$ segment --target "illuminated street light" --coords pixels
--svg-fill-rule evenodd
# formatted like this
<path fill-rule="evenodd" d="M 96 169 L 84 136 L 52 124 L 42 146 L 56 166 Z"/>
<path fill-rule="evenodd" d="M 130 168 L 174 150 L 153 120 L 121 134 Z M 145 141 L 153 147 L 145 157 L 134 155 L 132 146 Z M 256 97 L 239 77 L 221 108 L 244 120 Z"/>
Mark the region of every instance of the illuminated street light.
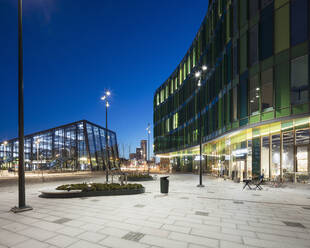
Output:
<path fill-rule="evenodd" d="M 108 109 L 110 106 L 109 102 L 108 101 L 108 97 L 111 96 L 111 93 L 108 89 L 105 93 L 105 95 L 101 97 L 102 102 L 103 101 L 106 101 L 105 105 L 106 107 L 106 135 L 105 133 L 106 139 L 106 155 L 107 153 L 106 159 L 107 163 L 106 164 L 106 181 L 108 184 L 108 176 L 109 172 L 108 172 L 111 166 L 110 165 L 109 148 L 108 130 Z"/>
<path fill-rule="evenodd" d="M 198 183 L 197 187 L 203 187 L 205 186 L 202 184 L 202 175 L 203 171 L 202 164 L 202 122 L 201 111 L 202 113 L 201 104 L 201 99 L 199 91 L 198 94 L 197 92 L 198 96 L 199 116 L 200 118 L 199 121 L 199 146 L 200 150 L 199 163 L 199 185 Z M 202 65 L 200 70 L 199 68 L 195 73 L 195 77 L 199 80 L 198 81 L 197 85 L 199 90 L 202 85 L 201 80 L 202 82 L 202 73 L 206 73 L 206 72 L 208 68 L 206 65 Z"/>
<path fill-rule="evenodd" d="M 25 211 L 32 210 L 31 206 L 26 206 L 25 187 L 25 179 L 24 156 L 24 93 L 23 70 L 23 49 L 22 28 L 23 30 L 22 23 L 22 0 L 18 0 L 18 152 L 19 150 L 18 161 L 18 206 L 13 207 L 11 210 L 12 212 L 17 213 Z"/>

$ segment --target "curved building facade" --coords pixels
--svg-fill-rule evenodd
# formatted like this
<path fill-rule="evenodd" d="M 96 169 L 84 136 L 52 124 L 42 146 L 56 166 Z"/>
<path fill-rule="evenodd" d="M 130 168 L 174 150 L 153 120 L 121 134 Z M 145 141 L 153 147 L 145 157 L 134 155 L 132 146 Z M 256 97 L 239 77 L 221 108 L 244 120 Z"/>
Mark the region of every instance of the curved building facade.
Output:
<path fill-rule="evenodd" d="M 214 0 L 209 3 L 207 13 L 191 46 L 180 63 L 169 77 L 156 91 L 154 97 L 154 149 L 156 155 L 169 159 L 171 167 L 177 171 L 193 171 L 197 169 L 200 160 L 199 153 L 200 137 L 202 142 L 203 160 L 204 171 L 228 176 L 238 180 L 257 177 L 262 174 L 271 180 L 282 179 L 292 180 L 296 175 L 301 178 L 309 175 L 310 167 L 310 158 L 309 69 L 309 14 L 310 2 L 306 0 Z"/>

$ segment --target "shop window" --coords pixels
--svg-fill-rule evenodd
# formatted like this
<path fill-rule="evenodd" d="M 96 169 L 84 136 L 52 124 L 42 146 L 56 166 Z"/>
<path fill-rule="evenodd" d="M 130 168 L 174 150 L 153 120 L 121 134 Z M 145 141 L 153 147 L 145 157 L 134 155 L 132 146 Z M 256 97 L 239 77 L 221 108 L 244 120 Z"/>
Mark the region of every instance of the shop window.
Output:
<path fill-rule="evenodd" d="M 260 28 L 260 38 L 259 36 L 260 42 L 260 59 L 263 60 L 273 55 L 273 25 L 273 5 L 270 5 L 261 11 Z"/>
<path fill-rule="evenodd" d="M 250 79 L 249 99 L 249 103 L 250 111 L 251 114 L 257 114 L 259 111 L 259 106 L 260 90 L 258 78 L 258 75 L 255 76 L 251 78 Z"/>
<path fill-rule="evenodd" d="M 249 46 L 250 46 L 249 51 L 250 55 L 249 58 L 249 62 L 251 66 L 254 64 L 258 61 L 258 25 L 254 25 L 250 30 L 249 37 Z"/>
<path fill-rule="evenodd" d="M 294 104 L 301 104 L 307 102 L 308 102 L 309 95 L 308 86 L 308 57 L 307 55 L 295 59 L 291 61 L 291 103 Z"/>
<path fill-rule="evenodd" d="M 308 129 L 304 130 L 300 130 L 296 131 L 296 144 L 297 148 L 296 150 L 297 166 L 297 172 L 308 172 L 308 168 L 309 152 L 309 146 L 310 130 Z"/>
<path fill-rule="evenodd" d="M 247 33 L 240 37 L 240 49 L 239 47 L 240 55 L 240 74 L 241 74 L 247 70 Z"/>
<path fill-rule="evenodd" d="M 291 1 L 291 46 L 294 46 L 307 40 L 308 34 L 308 10 L 309 0 L 293 0 L 295 1 Z"/>
<path fill-rule="evenodd" d="M 273 69 L 269 69 L 261 73 L 261 83 L 262 87 L 261 92 L 261 97 L 262 111 L 267 111 L 273 109 Z"/>
<path fill-rule="evenodd" d="M 272 138 L 272 155 L 271 172 L 271 178 L 274 179 L 278 179 L 278 178 L 280 175 L 280 134 L 276 135 L 273 135 Z"/>
<path fill-rule="evenodd" d="M 282 7 L 279 9 L 275 10 L 275 24 L 274 28 L 275 32 L 275 53 L 278 53 L 284 50 L 289 48 L 289 37 L 290 33 L 289 24 L 290 24 L 289 19 L 289 4 L 286 4 L 286 5 Z"/>
<path fill-rule="evenodd" d="M 283 133 L 283 142 L 282 161 L 282 166 L 283 174 L 284 178 L 291 180 L 289 173 L 295 172 L 294 171 L 294 133 L 292 132 L 286 132 L 288 133 Z"/>
<path fill-rule="evenodd" d="M 261 173 L 264 173 L 265 178 L 269 178 L 269 174 L 270 158 L 270 140 L 269 136 L 264 136 L 266 137 L 262 137 L 261 157 Z"/>

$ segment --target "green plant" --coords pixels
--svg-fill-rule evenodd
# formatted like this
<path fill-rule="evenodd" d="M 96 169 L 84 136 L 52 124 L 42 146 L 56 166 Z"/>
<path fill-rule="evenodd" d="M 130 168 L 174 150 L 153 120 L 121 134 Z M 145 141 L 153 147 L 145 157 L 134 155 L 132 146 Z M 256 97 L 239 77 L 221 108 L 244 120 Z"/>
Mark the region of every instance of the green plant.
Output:
<path fill-rule="evenodd" d="M 65 190 L 69 191 L 74 190 L 81 190 L 82 192 L 95 191 L 106 191 L 121 190 L 140 189 L 144 187 L 140 184 L 131 184 L 121 185 L 117 183 L 108 184 L 98 183 L 83 183 L 81 184 L 70 184 L 62 185 L 57 187 L 56 190 Z"/>
<path fill-rule="evenodd" d="M 132 175 L 128 175 L 127 178 L 130 179 L 150 179 L 154 178 L 150 175 L 146 174 L 130 174 Z"/>

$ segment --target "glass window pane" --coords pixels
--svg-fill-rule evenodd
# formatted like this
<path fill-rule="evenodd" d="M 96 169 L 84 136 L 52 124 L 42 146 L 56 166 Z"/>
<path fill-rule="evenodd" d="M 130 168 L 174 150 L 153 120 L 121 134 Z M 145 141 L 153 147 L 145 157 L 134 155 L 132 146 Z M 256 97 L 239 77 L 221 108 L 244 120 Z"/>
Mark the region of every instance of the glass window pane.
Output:
<path fill-rule="evenodd" d="M 247 33 L 240 37 L 240 74 L 247 70 L 247 39 Z"/>
<path fill-rule="evenodd" d="M 291 103 L 294 104 L 299 104 L 304 103 L 308 101 L 308 57 L 307 55 L 295 59 L 291 61 Z"/>
<path fill-rule="evenodd" d="M 261 78 L 262 92 L 261 96 L 262 106 L 262 110 L 268 110 L 269 108 L 273 108 L 273 69 L 269 69 L 261 73 Z"/>
<path fill-rule="evenodd" d="M 258 25 L 255 25 L 255 26 L 251 28 L 249 37 L 250 41 L 249 42 L 250 46 L 249 53 L 250 51 L 249 61 L 250 65 L 252 65 L 258 61 Z"/>
<path fill-rule="evenodd" d="M 239 85 L 240 91 L 240 120 L 248 115 L 248 94 L 247 79 L 242 79 Z"/>
<path fill-rule="evenodd" d="M 261 9 L 263 9 L 269 5 L 270 5 L 275 1 L 271 0 L 261 0 Z M 253 0 L 249 0 L 251 1 Z"/>
<path fill-rule="evenodd" d="M 294 136 L 293 132 L 283 133 L 283 142 L 282 161 L 282 165 L 283 173 L 284 177 L 288 177 L 290 176 L 285 174 L 294 172 Z"/>
<path fill-rule="evenodd" d="M 273 135 L 272 138 L 272 156 L 271 173 L 271 178 L 273 179 L 277 179 L 277 178 L 280 174 L 280 134 L 276 135 Z"/>
<path fill-rule="evenodd" d="M 308 0 L 294 0 L 296 1 L 291 1 L 291 46 L 294 46 L 307 40 L 308 34 L 308 4 L 309 4 Z"/>
<path fill-rule="evenodd" d="M 256 114 L 259 110 L 259 104 L 260 90 L 258 80 L 258 75 L 254 76 L 255 77 L 250 78 L 250 82 L 249 99 L 250 113 L 252 114 Z"/>
<path fill-rule="evenodd" d="M 289 4 L 286 4 L 286 5 L 275 11 L 275 53 L 279 53 L 279 52 L 289 48 L 289 36 L 290 32 L 289 25 Z"/>
<path fill-rule="evenodd" d="M 270 154 L 269 156 L 270 150 L 270 140 L 269 136 L 265 136 L 267 137 L 262 137 L 262 141 L 261 156 L 261 166 L 262 174 L 264 173 L 265 178 L 269 178 L 269 172 Z"/>
<path fill-rule="evenodd" d="M 260 28 L 260 56 L 261 60 L 263 60 L 273 55 L 273 9 L 273 5 L 270 5 L 264 9 L 261 13 Z"/>
<path fill-rule="evenodd" d="M 256 16 L 258 12 L 258 6 L 259 0 L 250 0 L 249 3 L 249 15 L 250 19 Z"/>

